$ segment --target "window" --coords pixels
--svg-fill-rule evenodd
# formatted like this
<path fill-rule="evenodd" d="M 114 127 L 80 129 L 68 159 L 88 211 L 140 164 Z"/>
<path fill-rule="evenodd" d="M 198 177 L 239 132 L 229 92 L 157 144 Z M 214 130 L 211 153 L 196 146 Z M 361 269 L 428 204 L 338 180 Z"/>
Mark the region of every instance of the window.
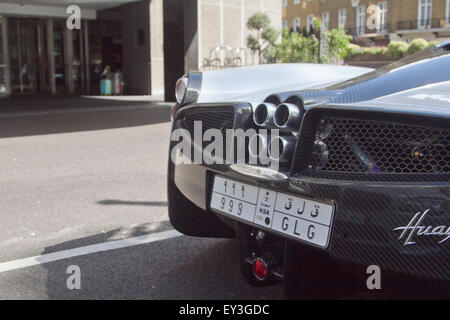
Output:
<path fill-rule="evenodd" d="M 341 26 L 346 27 L 347 13 L 347 9 L 340 9 L 338 13 L 338 25 Z"/>
<path fill-rule="evenodd" d="M 446 3 L 446 25 L 449 26 L 450 26 L 450 0 L 447 0 Z"/>
<path fill-rule="evenodd" d="M 323 12 L 322 15 L 322 27 L 324 30 L 328 30 L 329 26 L 330 17 L 330 13 L 328 12 Z"/>
<path fill-rule="evenodd" d="M 377 32 L 379 33 L 383 33 L 387 31 L 387 18 L 388 8 L 387 10 L 388 5 L 387 2 L 380 2 L 382 3 L 378 3 L 379 10 L 378 14 L 377 25 Z"/>
<path fill-rule="evenodd" d="M 288 29 L 288 22 L 285 18 L 282 22 L 282 29 Z"/>
<path fill-rule="evenodd" d="M 301 3 L 301 0 L 294 0 L 294 5 L 297 5 Z"/>
<path fill-rule="evenodd" d="M 366 15 L 366 6 L 360 6 L 357 8 L 356 25 L 356 29 L 357 35 L 362 35 L 365 33 Z"/>
<path fill-rule="evenodd" d="M 297 18 L 294 18 L 293 28 L 294 32 L 298 32 L 300 31 L 300 27 L 301 21 L 299 17 L 295 17 Z"/>
<path fill-rule="evenodd" d="M 418 6 L 418 28 L 422 29 L 423 28 L 428 28 L 431 26 L 432 10 L 432 0 L 417 0 L 419 1 Z"/>
<path fill-rule="evenodd" d="M 310 32 L 311 31 L 311 27 L 313 27 L 314 17 L 314 15 L 308 15 L 307 20 L 307 32 Z"/>
<path fill-rule="evenodd" d="M 282 7 L 287 7 L 287 0 L 282 0 L 281 3 L 282 3 Z"/>

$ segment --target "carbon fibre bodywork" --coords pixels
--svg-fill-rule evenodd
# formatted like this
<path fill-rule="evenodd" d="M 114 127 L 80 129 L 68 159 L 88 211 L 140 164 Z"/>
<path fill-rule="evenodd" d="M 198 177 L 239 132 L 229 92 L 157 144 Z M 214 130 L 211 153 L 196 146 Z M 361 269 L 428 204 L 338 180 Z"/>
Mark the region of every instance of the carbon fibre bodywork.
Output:
<path fill-rule="evenodd" d="M 239 181 L 277 191 L 333 203 L 336 209 L 332 230 L 330 246 L 324 252 L 333 260 L 364 265 L 379 265 L 382 269 L 425 278 L 450 281 L 450 260 L 449 241 L 443 241 L 443 236 L 414 234 L 407 240 L 408 233 L 402 234 L 402 227 L 413 226 L 412 219 L 419 213 L 428 213 L 420 223 L 423 232 L 450 228 L 450 173 L 449 169 L 450 107 L 449 85 L 450 81 L 450 56 L 447 45 L 432 49 L 389 66 L 327 88 L 313 90 L 272 94 L 264 100 L 274 104 L 287 103 L 301 104 L 306 110 L 298 135 L 295 156 L 290 164 L 276 172 L 260 167 L 247 165 L 205 164 L 169 164 L 169 213 L 171 221 L 178 230 L 192 235 L 214 237 L 231 235 L 226 232 L 217 232 L 220 222 L 209 206 L 214 176 L 218 174 Z M 374 165 L 359 165 L 359 170 L 352 170 L 352 164 L 341 170 L 313 168 L 311 160 L 318 124 L 325 117 L 348 123 L 379 124 L 380 129 L 397 126 L 409 133 L 408 137 L 400 130 L 399 136 L 379 137 L 367 143 L 368 153 L 373 163 L 380 163 L 384 152 L 406 148 L 397 158 L 408 157 L 411 148 L 413 158 L 418 144 L 421 152 L 429 146 L 435 152 L 427 159 L 438 164 L 426 170 L 373 170 Z M 242 129 L 255 128 L 252 118 L 254 106 L 249 101 L 225 103 L 192 103 L 179 107 L 174 120 L 173 129 L 184 128 L 193 133 L 188 119 L 209 119 L 212 127 Z M 175 193 L 179 193 L 183 200 L 197 208 L 187 213 L 175 209 L 172 202 Z M 184 214 L 195 216 L 195 221 L 206 222 L 195 230 L 179 221 Z M 384 139 L 402 139 L 402 143 L 382 150 L 374 146 Z M 237 222 L 223 217 L 219 219 L 234 229 Z M 432 135 L 434 129 L 438 131 L 437 138 L 429 139 L 418 137 L 422 135 Z M 218 114 L 227 115 L 216 123 L 210 119 Z M 418 160 L 414 158 L 404 162 L 412 167 Z M 345 154 L 337 147 L 337 157 Z M 414 128 L 420 128 L 420 134 L 414 135 Z M 348 154 L 355 151 L 348 146 L 341 146 L 348 148 Z M 213 223 L 214 231 L 208 230 Z M 378 155 L 370 152 L 371 147 Z"/>

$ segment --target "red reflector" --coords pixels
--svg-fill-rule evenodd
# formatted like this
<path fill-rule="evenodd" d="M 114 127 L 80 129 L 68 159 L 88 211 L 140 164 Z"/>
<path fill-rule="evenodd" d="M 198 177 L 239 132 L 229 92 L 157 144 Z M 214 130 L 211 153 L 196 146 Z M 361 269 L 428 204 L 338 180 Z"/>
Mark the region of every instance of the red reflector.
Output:
<path fill-rule="evenodd" d="M 268 274 L 268 270 L 267 266 L 264 261 L 258 258 L 253 263 L 253 270 L 255 277 L 259 280 L 265 280 Z"/>
<path fill-rule="evenodd" d="M 175 114 L 176 110 L 177 104 L 176 104 L 172 106 L 171 113 L 171 119 L 173 122 Z"/>

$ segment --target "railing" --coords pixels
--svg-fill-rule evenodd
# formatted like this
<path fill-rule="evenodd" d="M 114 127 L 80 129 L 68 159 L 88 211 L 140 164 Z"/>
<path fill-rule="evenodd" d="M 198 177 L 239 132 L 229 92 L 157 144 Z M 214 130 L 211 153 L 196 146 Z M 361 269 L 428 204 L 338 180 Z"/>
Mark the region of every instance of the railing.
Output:
<path fill-rule="evenodd" d="M 432 19 L 417 20 L 407 21 L 399 21 L 397 24 L 397 30 L 413 30 L 422 29 L 439 28 L 443 28 L 447 27 L 448 28 L 450 24 L 450 19 L 448 18 L 434 18 Z"/>
<path fill-rule="evenodd" d="M 373 34 L 379 35 L 388 34 L 390 31 L 390 24 L 385 24 L 377 26 L 374 28 L 370 28 L 366 26 L 364 26 L 353 28 L 347 28 L 346 31 L 347 33 L 352 35 L 356 37 L 360 36 L 369 35 L 375 35 Z"/>
<path fill-rule="evenodd" d="M 210 50 L 209 57 L 204 59 L 202 70 L 213 70 L 231 68 L 236 67 L 253 65 L 255 64 L 254 53 L 250 49 L 246 47 L 234 48 L 227 46 L 218 46 Z"/>

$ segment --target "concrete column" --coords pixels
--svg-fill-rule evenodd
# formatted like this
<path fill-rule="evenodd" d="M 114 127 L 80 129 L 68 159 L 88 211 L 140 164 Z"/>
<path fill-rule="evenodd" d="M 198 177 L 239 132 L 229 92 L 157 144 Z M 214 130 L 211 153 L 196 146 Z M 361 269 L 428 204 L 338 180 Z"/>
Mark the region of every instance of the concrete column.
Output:
<path fill-rule="evenodd" d="M 220 0 L 220 45 L 223 46 L 224 44 L 224 0 Z"/>
<path fill-rule="evenodd" d="M 241 0 L 240 7 L 241 5 L 240 14 L 241 21 L 240 38 L 240 45 L 241 47 L 245 47 L 246 45 L 245 33 L 246 27 L 245 14 L 245 5 L 244 0 Z"/>
<path fill-rule="evenodd" d="M 84 20 L 82 30 L 83 34 L 84 46 L 84 56 L 85 58 L 84 63 L 85 71 L 84 69 L 85 77 L 85 92 L 86 94 L 90 94 L 90 66 L 89 45 L 89 36 L 88 21 Z"/>
<path fill-rule="evenodd" d="M 199 70 L 199 43 L 198 20 L 198 11 L 197 0 L 185 0 L 184 11 L 184 36 L 185 68 L 185 72 Z"/>
<path fill-rule="evenodd" d="M 47 41 L 47 53 L 48 69 L 49 75 L 48 80 L 49 78 L 50 93 L 52 94 L 56 94 L 55 71 L 55 66 L 53 52 L 54 54 L 54 44 L 53 23 L 53 19 L 49 18 L 47 19 L 46 19 Z"/>
<path fill-rule="evenodd" d="M 203 0 L 197 0 L 197 12 L 198 38 L 198 58 L 197 56 L 198 61 L 198 65 L 199 69 L 202 69 L 203 65 Z"/>
<path fill-rule="evenodd" d="M 73 73 L 73 42 L 72 31 L 67 28 L 65 28 L 64 35 L 64 52 L 65 68 L 65 72 L 66 88 L 69 94 L 73 94 L 74 92 Z"/>
<path fill-rule="evenodd" d="M 150 0 L 144 0 L 127 4 L 123 6 L 123 18 L 122 23 L 123 29 L 122 31 L 124 36 L 123 40 L 124 70 L 124 77 L 127 94 L 140 95 L 146 95 L 151 94 L 151 49 L 150 42 L 151 38 L 150 21 Z"/>
<path fill-rule="evenodd" d="M 150 0 L 150 50 L 150 75 L 151 95 L 160 95 L 164 96 L 164 27 L 163 0 Z"/>

